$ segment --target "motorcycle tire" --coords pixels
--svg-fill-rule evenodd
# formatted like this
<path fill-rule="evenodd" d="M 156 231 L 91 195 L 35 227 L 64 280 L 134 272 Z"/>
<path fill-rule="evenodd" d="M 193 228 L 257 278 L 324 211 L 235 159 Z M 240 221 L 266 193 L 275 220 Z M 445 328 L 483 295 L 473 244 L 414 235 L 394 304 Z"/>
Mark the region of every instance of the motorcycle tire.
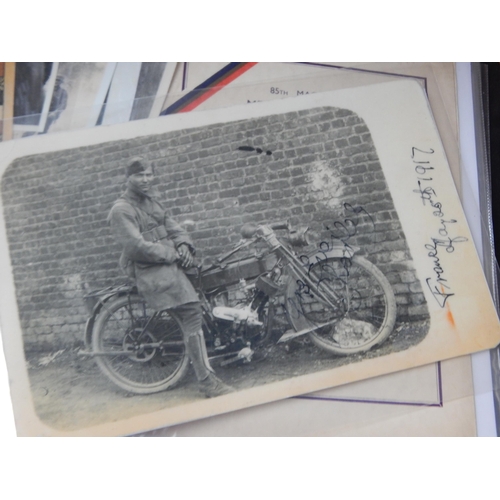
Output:
<path fill-rule="evenodd" d="M 286 292 L 286 308 L 289 319 L 296 331 L 313 328 L 317 325 L 327 324 L 308 333 L 310 339 L 317 347 L 337 355 L 349 355 L 368 351 L 386 340 L 393 330 L 396 322 L 396 300 L 390 283 L 381 271 L 373 264 L 361 256 L 353 256 L 352 258 L 326 259 L 310 267 L 307 275 L 315 287 L 306 286 L 301 280 L 290 279 Z M 315 289 L 327 296 L 331 305 L 317 297 Z"/>
<path fill-rule="evenodd" d="M 150 394 L 173 388 L 187 373 L 189 366 L 189 359 L 185 351 L 182 332 L 177 322 L 165 311 L 159 314 L 156 319 L 150 320 L 153 312 L 139 295 L 132 294 L 118 297 L 105 303 L 96 320 L 92 335 L 91 344 L 98 367 L 116 385 L 126 391 L 137 394 Z"/>

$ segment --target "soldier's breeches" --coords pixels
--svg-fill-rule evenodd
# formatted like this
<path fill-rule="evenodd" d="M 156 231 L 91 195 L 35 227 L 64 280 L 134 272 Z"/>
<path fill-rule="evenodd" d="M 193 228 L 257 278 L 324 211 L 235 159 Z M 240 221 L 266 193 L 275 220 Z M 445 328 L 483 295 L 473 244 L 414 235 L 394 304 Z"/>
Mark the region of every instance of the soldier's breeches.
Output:
<path fill-rule="evenodd" d="M 178 322 L 182 331 L 186 350 L 195 371 L 196 376 L 198 380 L 205 380 L 213 370 L 209 363 L 202 327 L 202 311 L 200 302 L 191 302 L 169 310 L 169 312 Z"/>
<path fill-rule="evenodd" d="M 177 320 L 183 333 L 185 339 L 191 334 L 197 332 L 202 329 L 202 312 L 201 303 L 197 302 L 191 302 L 169 309 L 169 313 Z"/>

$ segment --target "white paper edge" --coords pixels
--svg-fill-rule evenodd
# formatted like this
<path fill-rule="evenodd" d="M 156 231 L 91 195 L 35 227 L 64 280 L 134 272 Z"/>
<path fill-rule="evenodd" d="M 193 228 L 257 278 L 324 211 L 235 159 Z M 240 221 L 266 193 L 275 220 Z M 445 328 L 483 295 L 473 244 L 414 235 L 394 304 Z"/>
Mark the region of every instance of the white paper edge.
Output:
<path fill-rule="evenodd" d="M 7 370 L 4 352 L 3 349 L 3 341 L 0 340 L 0 442 L 5 443 L 6 438 L 16 438 L 16 431 L 13 410 L 11 401 Z"/>

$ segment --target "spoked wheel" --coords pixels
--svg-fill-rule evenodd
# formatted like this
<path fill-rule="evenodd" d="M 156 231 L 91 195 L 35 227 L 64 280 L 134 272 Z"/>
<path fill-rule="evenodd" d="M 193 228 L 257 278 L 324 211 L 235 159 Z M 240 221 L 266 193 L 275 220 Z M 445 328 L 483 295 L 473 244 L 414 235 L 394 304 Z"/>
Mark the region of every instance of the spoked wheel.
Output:
<path fill-rule="evenodd" d="M 97 364 L 103 373 L 117 385 L 127 391 L 139 394 L 149 394 L 172 388 L 183 378 L 189 368 L 189 360 L 185 352 L 182 333 L 178 324 L 167 312 L 155 313 L 150 309 L 142 298 L 137 295 L 125 295 L 105 303 L 96 321 L 92 336 L 92 347 Z"/>
<path fill-rule="evenodd" d="M 352 258 L 328 259 L 312 266 L 309 271 L 308 275 L 314 287 L 307 286 L 302 280 L 291 279 L 287 288 L 287 310 L 290 321 L 297 331 L 314 328 L 309 334 L 311 341 L 320 348 L 332 353 L 342 355 L 364 352 L 385 341 L 394 328 L 396 317 L 396 301 L 391 285 L 379 269 L 363 257 L 353 256 Z M 329 304 L 318 297 L 319 293 L 328 299 Z"/>

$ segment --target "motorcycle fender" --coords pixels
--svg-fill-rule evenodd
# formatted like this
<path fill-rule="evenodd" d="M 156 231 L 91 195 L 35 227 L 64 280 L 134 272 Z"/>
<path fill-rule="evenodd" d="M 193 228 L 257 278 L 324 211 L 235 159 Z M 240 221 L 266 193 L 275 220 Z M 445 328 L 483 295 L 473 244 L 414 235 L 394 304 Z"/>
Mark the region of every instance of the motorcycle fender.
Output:
<path fill-rule="evenodd" d="M 85 346 L 87 349 L 91 349 L 92 333 L 96 319 L 98 315 L 102 308 L 104 302 L 105 302 L 114 296 L 120 296 L 117 294 L 115 295 L 110 295 L 100 298 L 95 305 L 91 315 L 88 319 L 86 323 L 85 330 Z"/>
<path fill-rule="evenodd" d="M 119 291 L 110 287 L 109 293 L 99 294 L 90 316 L 87 320 L 85 327 L 85 331 L 84 336 L 85 347 L 90 349 L 91 345 L 92 333 L 94 327 L 95 321 L 102 308 L 104 303 L 115 297 L 121 296 L 127 293 L 135 293 L 135 288 L 128 288 L 122 287 L 123 291 Z"/>
<path fill-rule="evenodd" d="M 96 314 L 93 314 L 92 316 L 88 318 L 85 327 L 85 335 L 84 340 L 85 344 L 85 348 L 89 350 L 91 349 L 91 339 L 93 328 L 95 322 Z"/>

